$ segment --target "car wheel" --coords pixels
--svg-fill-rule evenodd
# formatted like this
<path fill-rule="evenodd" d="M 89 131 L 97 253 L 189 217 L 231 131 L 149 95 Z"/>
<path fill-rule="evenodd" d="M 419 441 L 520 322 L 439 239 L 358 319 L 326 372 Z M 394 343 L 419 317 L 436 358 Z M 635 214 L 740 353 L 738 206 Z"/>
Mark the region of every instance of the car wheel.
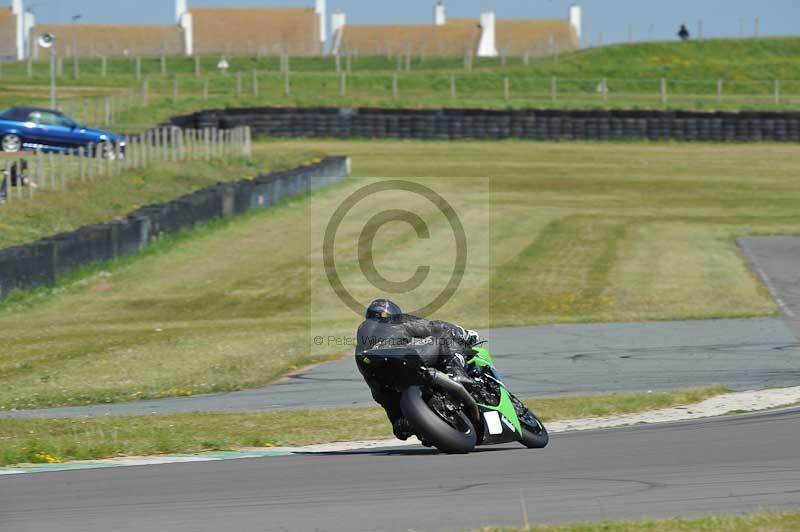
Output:
<path fill-rule="evenodd" d="M 1 147 L 3 152 L 15 153 L 22 149 L 22 140 L 20 136 L 15 134 L 8 134 L 3 136 L 0 142 Z"/>

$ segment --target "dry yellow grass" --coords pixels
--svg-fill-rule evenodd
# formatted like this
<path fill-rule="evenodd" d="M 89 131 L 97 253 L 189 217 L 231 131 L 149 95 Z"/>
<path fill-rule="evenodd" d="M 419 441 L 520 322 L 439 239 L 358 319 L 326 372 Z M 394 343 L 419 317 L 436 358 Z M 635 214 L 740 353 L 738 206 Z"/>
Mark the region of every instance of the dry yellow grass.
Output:
<path fill-rule="evenodd" d="M 533 56 L 539 56 L 552 54 L 554 48 L 559 53 L 573 51 L 580 48 L 580 42 L 574 29 L 568 21 L 541 19 L 520 20 L 516 19 L 497 19 L 496 24 L 496 38 L 497 48 L 500 53 L 519 56 L 527 52 Z"/>
<path fill-rule="evenodd" d="M 342 51 L 356 53 L 362 55 L 404 54 L 420 54 L 445 56 L 452 55 L 461 56 L 468 50 L 475 50 L 480 36 L 480 31 L 477 20 L 448 20 L 444 26 L 436 26 L 432 24 L 408 25 L 345 25 L 342 36 Z"/>
<path fill-rule="evenodd" d="M 198 54 L 220 53 L 229 54 L 254 54 L 258 52 L 273 54 L 288 53 L 295 56 L 318 55 L 322 52 L 319 37 L 319 18 L 311 8 L 251 8 L 247 9 L 227 8 L 191 8 L 194 25 L 194 51 Z"/>
<path fill-rule="evenodd" d="M 10 8 L 0 8 L 0 58 L 12 58 L 16 59 L 16 45 L 15 41 L 16 31 L 16 18 L 13 14 Z"/>

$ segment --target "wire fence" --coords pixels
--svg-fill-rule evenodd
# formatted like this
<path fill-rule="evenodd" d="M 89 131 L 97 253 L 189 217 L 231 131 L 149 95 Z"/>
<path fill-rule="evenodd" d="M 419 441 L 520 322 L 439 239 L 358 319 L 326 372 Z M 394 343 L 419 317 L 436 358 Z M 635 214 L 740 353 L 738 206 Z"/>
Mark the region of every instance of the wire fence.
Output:
<path fill-rule="evenodd" d="M 71 183 L 92 181 L 98 178 L 111 178 L 118 177 L 129 171 L 137 170 L 156 164 L 170 162 L 175 163 L 187 161 L 208 160 L 240 155 L 249 156 L 251 152 L 251 129 L 244 126 L 230 129 L 207 128 L 201 129 L 182 129 L 175 127 L 161 127 L 149 129 L 142 134 L 128 136 L 123 144 L 104 143 L 77 148 L 61 153 L 37 151 L 30 154 L 0 163 L 3 172 L 0 178 L 0 204 L 6 205 L 18 201 L 35 199 L 37 190 L 49 190 L 68 191 Z"/>
<path fill-rule="evenodd" d="M 192 106 L 279 105 L 291 102 L 314 103 L 318 105 L 366 105 L 372 103 L 418 106 L 422 101 L 428 106 L 552 106 L 654 108 L 670 107 L 692 109 L 734 109 L 751 107 L 785 109 L 800 106 L 800 80 L 702 80 L 659 78 L 578 78 L 518 74 L 512 76 L 495 73 L 430 74 L 314 73 L 278 73 L 253 70 L 250 74 L 204 76 L 198 79 L 190 76 L 145 78 L 137 86 L 106 96 L 62 100 L 59 106 L 64 112 L 87 124 L 101 126 L 128 125 L 135 123 L 140 110 L 149 108 L 184 109 Z"/>

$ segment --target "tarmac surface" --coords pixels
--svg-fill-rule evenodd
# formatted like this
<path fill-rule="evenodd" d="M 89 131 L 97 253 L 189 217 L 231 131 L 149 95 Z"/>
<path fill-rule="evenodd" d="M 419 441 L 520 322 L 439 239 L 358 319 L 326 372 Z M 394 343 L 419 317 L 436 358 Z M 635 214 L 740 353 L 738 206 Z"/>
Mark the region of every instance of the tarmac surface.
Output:
<path fill-rule="evenodd" d="M 780 307 L 787 324 L 794 332 L 796 336 L 800 337 L 800 237 L 749 237 L 736 239 L 738 244 L 749 261 L 752 269 L 758 274 L 767 286 Z"/>
<path fill-rule="evenodd" d="M 779 318 L 757 319 L 601 324 L 560 325 L 503 329 L 483 331 L 489 340 L 488 346 L 511 391 L 521 398 L 624 391 L 666 390 L 715 384 L 722 384 L 738 390 L 797 385 L 800 381 L 800 345 L 785 321 Z M 0 411 L 0 417 L 45 417 L 119 415 L 201 411 L 226 412 L 264 411 L 282 409 L 372 405 L 373 401 L 356 368 L 353 356 L 324 364 L 263 388 L 229 393 L 114 404 L 22 411 Z"/>
<path fill-rule="evenodd" d="M 468 455 L 448 456 L 420 447 L 360 451 L 226 461 L 0 476 L 0 529 L 18 532 L 88 532 L 157 530 L 161 532 L 234 530 L 238 532 L 296 530 L 352 531 L 467 530 L 489 525 L 522 526 L 526 517 L 531 524 L 563 522 L 747 513 L 765 510 L 797 510 L 800 503 L 800 453 L 796 442 L 800 427 L 799 408 L 686 422 L 552 435 L 549 448 L 531 451 L 516 445 L 487 448 Z"/>

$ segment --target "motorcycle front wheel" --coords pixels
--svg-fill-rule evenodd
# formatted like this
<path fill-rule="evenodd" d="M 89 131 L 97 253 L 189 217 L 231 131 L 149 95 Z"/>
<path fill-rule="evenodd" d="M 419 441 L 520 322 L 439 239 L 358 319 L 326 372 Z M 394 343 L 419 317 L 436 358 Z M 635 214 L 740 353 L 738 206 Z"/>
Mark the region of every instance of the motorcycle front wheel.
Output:
<path fill-rule="evenodd" d="M 468 417 L 461 410 L 447 408 L 452 406 L 448 397 L 437 393 L 423 394 L 423 389 L 418 386 L 412 386 L 403 391 L 400 400 L 400 406 L 404 415 L 415 429 L 418 435 L 441 451 L 450 454 L 460 454 L 467 453 L 473 450 L 477 442 L 477 436 L 474 428 Z"/>
<path fill-rule="evenodd" d="M 543 424 L 532 413 L 528 412 L 526 416 L 521 421 L 522 436 L 520 442 L 528 448 L 545 448 L 549 442 L 549 436 L 547 431 Z"/>

